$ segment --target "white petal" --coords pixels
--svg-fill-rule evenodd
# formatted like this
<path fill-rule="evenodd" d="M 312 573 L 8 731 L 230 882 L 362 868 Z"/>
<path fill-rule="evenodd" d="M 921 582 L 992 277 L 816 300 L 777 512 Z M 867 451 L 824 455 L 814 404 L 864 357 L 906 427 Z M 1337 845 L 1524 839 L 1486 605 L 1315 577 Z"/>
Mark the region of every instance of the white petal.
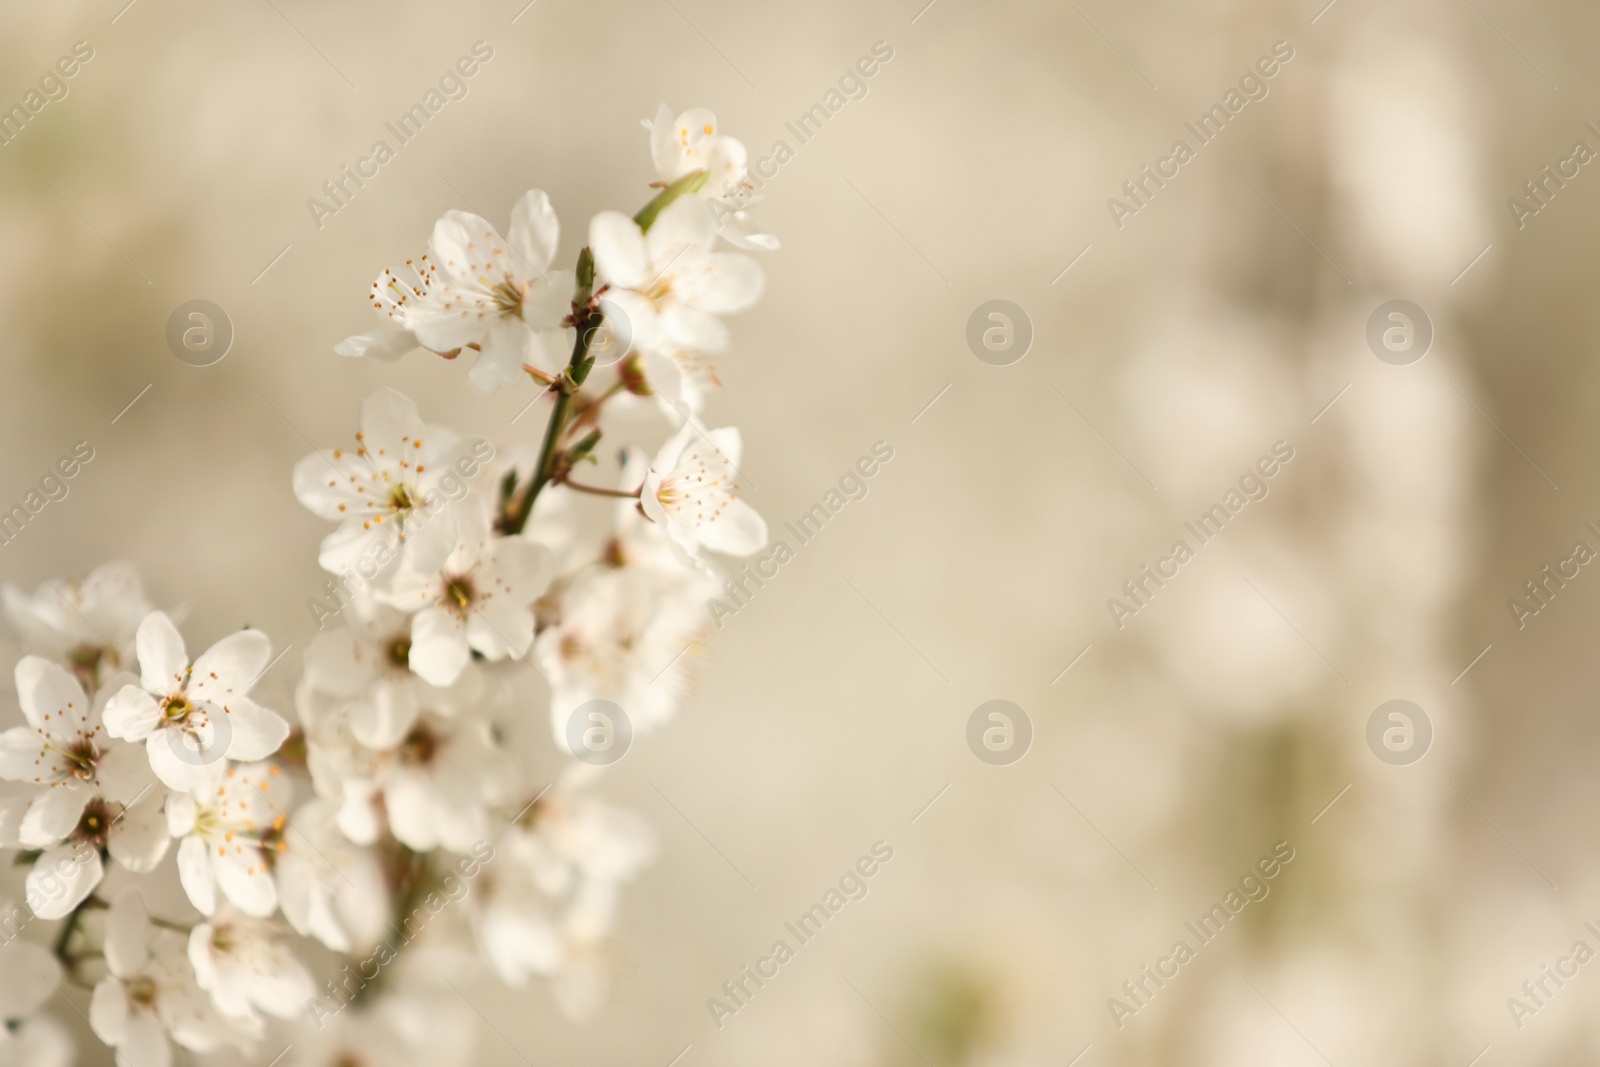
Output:
<path fill-rule="evenodd" d="M 277 909 L 277 895 L 275 882 L 258 851 L 247 848 L 242 851 L 228 850 L 216 857 L 213 866 L 218 885 L 232 903 L 250 915 L 265 917 L 270 915 Z"/>
<path fill-rule="evenodd" d="M 248 699 L 235 699 L 229 705 L 226 715 L 232 730 L 231 742 L 226 749 L 227 758 L 238 761 L 251 761 L 263 759 L 277 751 L 290 732 L 289 724 L 275 712 L 263 707 Z"/>
<path fill-rule="evenodd" d="M 181 883 L 191 902 L 203 914 L 209 916 L 215 912 L 215 881 L 212 869 L 211 856 L 207 844 L 199 837 L 191 835 L 181 841 L 177 855 L 177 865 Z"/>
<path fill-rule="evenodd" d="M 43 751 L 41 740 L 34 726 L 17 726 L 0 733 L 0 778 L 13 781 L 32 781 L 42 776 L 46 769 L 40 764 Z"/>
<path fill-rule="evenodd" d="M 27 847 L 47 847 L 63 839 L 76 827 L 93 791 L 76 779 L 68 783 L 43 789 L 35 795 L 24 816 L 19 829 L 19 841 Z"/>
<path fill-rule="evenodd" d="M 362 402 L 360 420 L 363 444 L 367 450 L 369 460 L 378 467 L 398 467 L 402 459 L 409 463 L 427 431 L 416 402 L 389 386 L 378 389 Z"/>
<path fill-rule="evenodd" d="M 150 1012 L 136 1011 L 129 1017 L 125 1037 L 119 1044 L 116 1058 L 118 1067 L 172 1067 L 172 1050 L 160 1020 Z"/>
<path fill-rule="evenodd" d="M 522 366 L 532 355 L 532 333 L 522 319 L 500 314 L 490 320 L 480 353 L 468 375 L 470 383 L 481 392 L 489 393 L 502 384 L 514 383 L 523 376 Z"/>
<path fill-rule="evenodd" d="M 188 664 L 187 652 L 181 636 L 166 614 L 158 611 L 148 614 L 137 629 L 136 650 L 141 673 L 141 685 L 151 694 L 164 694 L 175 692 L 183 684 Z"/>
<path fill-rule="evenodd" d="M 85 727 L 89 719 L 90 703 L 77 680 L 62 667 L 39 656 L 25 656 L 17 665 L 15 672 L 17 698 L 30 725 L 59 737 L 69 737 Z"/>
<path fill-rule="evenodd" d="M 594 257 L 597 270 L 603 279 L 620 288 L 637 290 L 651 281 L 651 268 L 644 237 L 639 227 L 631 218 L 616 211 L 602 211 L 593 218 L 590 225 L 589 241 Z"/>
<path fill-rule="evenodd" d="M 224 753 L 214 747 L 203 754 L 184 750 L 184 736 L 180 731 L 166 726 L 150 734 L 145 741 L 146 754 L 152 768 L 160 781 L 170 789 L 180 792 L 187 792 L 196 788 L 215 774 L 215 765 L 221 763 Z M 212 759 L 213 763 L 203 765 L 189 760 Z M 181 749 L 187 758 L 178 756 Z"/>
<path fill-rule="evenodd" d="M 706 206 L 695 197 L 684 196 L 679 198 L 660 212 L 651 227 L 647 237 L 647 245 L 651 261 L 657 269 L 668 269 L 667 265 L 685 248 L 696 249 L 707 249 L 714 241 L 714 225 Z"/>
<path fill-rule="evenodd" d="M 420 709 L 415 691 L 411 686 L 389 682 L 378 684 L 370 696 L 350 705 L 350 728 L 353 735 L 359 742 L 369 748 L 380 751 L 395 747 L 410 730 L 416 719 Z"/>
<path fill-rule="evenodd" d="M 729 313 L 742 310 L 757 302 L 764 288 L 764 273 L 756 260 L 749 256 L 737 253 L 714 253 L 709 258 L 709 276 L 702 279 L 691 302 L 695 307 L 715 313 Z"/>
<path fill-rule="evenodd" d="M 412 627 L 412 642 L 408 662 L 411 669 L 430 684 L 439 687 L 447 687 L 455 682 L 470 660 L 470 653 L 465 625 L 445 608 L 429 606 L 414 616 Z"/>
<path fill-rule="evenodd" d="M 111 744 L 98 763 L 96 769 L 96 782 L 101 793 L 109 800 L 128 805 L 133 804 L 136 798 L 144 797 L 153 806 L 159 808 L 159 791 L 152 797 L 145 791 L 156 784 L 144 749 L 135 743 Z"/>
<path fill-rule="evenodd" d="M 162 722 L 160 706 L 151 694 L 138 686 L 126 685 L 111 698 L 104 710 L 103 719 L 107 732 L 111 737 L 137 741 L 147 738 Z"/>
<path fill-rule="evenodd" d="M 161 808 L 149 798 L 127 810 L 112 824 L 108 838 L 108 850 L 113 859 L 133 873 L 147 873 L 155 869 L 167 851 L 171 839 Z"/>
<path fill-rule="evenodd" d="M 95 986 L 91 999 L 89 1014 L 90 1025 L 100 1039 L 110 1045 L 116 1046 L 126 1038 L 129 1010 L 128 1000 L 122 983 L 115 976 L 106 976 Z"/>
<path fill-rule="evenodd" d="M 271 656 L 271 644 L 265 634 L 258 630 L 243 630 L 223 638 L 195 660 L 189 693 L 194 700 L 208 700 L 225 705 L 231 695 L 245 695 L 266 666 Z"/>
<path fill-rule="evenodd" d="M 359 358 L 364 357 L 386 362 L 394 362 L 408 352 L 420 346 L 417 339 L 409 330 L 387 327 L 350 337 L 334 347 L 334 352 L 342 356 Z"/>
<path fill-rule="evenodd" d="M 767 543 L 768 529 L 764 519 L 751 505 L 739 498 L 728 503 L 716 520 L 699 527 L 699 542 L 709 549 L 729 555 L 742 557 L 754 554 Z"/>
<path fill-rule="evenodd" d="M 546 193 L 541 190 L 531 190 L 518 200 L 512 211 L 510 228 L 507 236 L 514 247 L 535 269 L 529 271 L 529 263 L 514 255 L 513 262 L 519 269 L 534 273 L 545 271 L 553 260 L 559 240 L 559 222 Z"/>
<path fill-rule="evenodd" d="M 91 848 L 60 845 L 45 850 L 35 862 L 26 879 L 26 902 L 37 918 L 54 919 L 66 916 L 93 891 L 103 877 L 103 867 L 98 852 Z"/>

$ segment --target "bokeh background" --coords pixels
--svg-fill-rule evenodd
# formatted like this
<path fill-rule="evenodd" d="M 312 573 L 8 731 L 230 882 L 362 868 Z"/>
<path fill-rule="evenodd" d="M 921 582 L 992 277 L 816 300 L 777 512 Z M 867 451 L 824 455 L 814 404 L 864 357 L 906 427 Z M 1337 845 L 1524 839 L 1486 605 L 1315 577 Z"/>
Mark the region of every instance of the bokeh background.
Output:
<path fill-rule="evenodd" d="M 851 504 L 716 636 L 685 714 L 607 774 L 601 795 L 639 810 L 664 837 L 663 858 L 627 895 L 611 952 L 612 998 L 588 1024 L 569 1022 L 546 990 L 474 986 L 485 1063 L 884 1065 L 1568 1064 L 1600 1053 L 1600 968 L 1584 967 L 1519 1028 L 1505 1003 L 1600 921 L 1593 637 L 1600 583 L 1587 567 L 1521 629 L 1506 602 L 1600 523 L 1593 301 L 1600 178 L 1586 165 L 1520 228 L 1506 201 L 1598 133 L 1600 16 L 1590 5 L 1474 0 L 1252 2 L 880 0 L 751 5 L 715 0 L 422 4 L 100 0 L 0 7 L 0 101 L 9 106 L 80 39 L 95 57 L 0 155 L 0 503 L 8 508 L 80 440 L 95 458 L 0 555 L 0 574 L 27 587 L 116 557 L 137 560 L 157 603 L 186 606 L 192 645 L 250 624 L 291 645 L 281 700 L 312 624 L 321 524 L 290 493 L 292 462 L 351 431 L 360 399 L 381 383 L 417 396 L 430 418 L 512 444 L 537 438 L 532 385 L 481 397 L 458 367 L 419 353 L 392 367 L 334 356 L 333 344 L 372 325 L 365 289 L 382 266 L 421 252 L 433 219 L 456 206 L 503 224 L 518 194 L 544 187 L 561 216 L 570 260 L 593 212 L 643 204 L 652 175 L 641 120 L 660 105 L 708 107 L 758 155 L 881 40 L 894 57 L 774 178 L 756 212 L 781 238 L 761 305 L 737 319 L 710 420 L 743 427 L 748 496 L 776 526 L 808 509 L 878 440 L 895 450 L 863 500 Z M 855 902 L 721 1030 L 705 1004 L 880 839 L 895 855 Z M 1280 440 L 1295 454 L 1255 501 L 1121 629 L 1105 604 Z M 1107 1004 L 1281 840 L 1296 856 L 1226 931 L 1119 1028 Z M 1269 87 L 1120 229 L 1106 205 L 1280 41 L 1294 50 Z M 479 40 L 495 58 L 321 229 L 306 205 Z M 180 363 L 164 341 L 168 315 L 193 298 L 220 304 L 236 331 L 229 356 L 206 369 Z M 1390 299 L 1413 300 L 1432 321 L 1432 348 L 1408 366 L 1379 361 L 1365 340 L 1368 317 Z M 1024 708 L 1034 736 L 1021 762 L 991 767 L 967 748 L 968 717 L 993 698 Z M 968 317 L 991 298 L 1021 306 L 1034 337 L 1021 361 L 993 367 L 968 350 Z M 1368 716 L 1392 698 L 1423 708 L 1434 736 L 1419 762 L 1390 765 L 1367 745 Z M 83 1063 L 111 1062 L 88 1038 Z"/>

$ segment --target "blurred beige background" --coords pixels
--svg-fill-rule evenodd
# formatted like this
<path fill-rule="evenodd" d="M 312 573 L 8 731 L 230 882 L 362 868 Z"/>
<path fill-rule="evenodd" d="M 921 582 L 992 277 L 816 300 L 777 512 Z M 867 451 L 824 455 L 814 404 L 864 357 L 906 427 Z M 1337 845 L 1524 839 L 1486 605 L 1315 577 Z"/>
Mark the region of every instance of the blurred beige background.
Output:
<path fill-rule="evenodd" d="M 1520 231 L 1505 202 L 1600 123 L 1600 17 L 1590 6 L 1478 0 L 1144 3 L 955 0 L 753 5 L 707 0 L 426 5 L 99 1 L 0 12 L 0 101 L 13 102 L 80 39 L 95 57 L 0 155 L 5 338 L 0 503 L 9 508 L 75 441 L 90 441 L 96 458 L 3 552 L 3 576 L 26 586 L 121 556 L 138 561 L 158 604 L 187 603 L 196 643 L 249 623 L 298 648 L 309 638 L 321 523 L 294 502 L 288 473 L 301 454 L 350 432 L 360 398 L 385 383 L 418 397 L 430 419 L 513 443 L 535 439 L 528 387 L 481 398 L 458 367 L 415 353 L 395 368 L 335 357 L 332 345 L 372 324 L 365 290 L 381 266 L 421 252 L 434 217 L 460 206 L 503 225 L 514 197 L 534 186 L 551 193 L 570 261 L 594 212 L 641 205 L 652 177 L 641 117 L 701 104 L 758 155 L 880 40 L 894 59 L 771 182 L 757 213 L 781 238 L 761 305 L 738 319 L 709 419 L 743 427 L 750 498 L 775 526 L 804 512 L 879 439 L 895 459 L 715 640 L 686 714 L 615 768 L 601 792 L 640 811 L 664 836 L 663 858 L 624 898 L 613 999 L 590 1025 L 567 1022 L 544 989 L 474 988 L 473 1000 L 519 1050 L 485 1032 L 483 1062 L 622 1064 L 747 1064 L 1122 1065 L 1579 1063 L 1600 1050 L 1600 974 L 1586 967 L 1519 1030 L 1505 1004 L 1600 919 L 1592 638 L 1600 581 L 1585 570 L 1520 631 L 1505 603 L 1600 521 L 1592 302 L 1600 180 L 1587 165 Z M 896 855 L 855 902 L 720 1031 L 704 1004 L 879 839 Z M 480 39 L 495 59 L 321 230 L 305 204 Z M 1105 605 L 1281 439 L 1295 454 L 1254 502 L 1120 630 Z M 1280 840 L 1296 852 L 1270 889 L 1119 1029 L 1107 1005 Z M 1281 40 L 1294 52 L 1256 99 L 1119 230 L 1105 205 Z M 197 297 L 223 306 L 237 333 L 226 360 L 194 369 L 166 349 L 168 314 Z M 995 368 L 967 350 L 968 315 L 995 297 L 1021 305 L 1036 332 L 1026 359 Z M 975 707 L 1010 699 L 1032 718 L 1032 750 L 1008 768 L 976 760 L 963 734 Z M 1380 362 L 1363 339 L 1373 309 L 1402 297 L 1432 319 L 1432 350 L 1407 367 Z M 1364 738 L 1373 708 L 1401 697 L 1426 710 L 1434 740 L 1419 763 L 1384 764 Z"/>

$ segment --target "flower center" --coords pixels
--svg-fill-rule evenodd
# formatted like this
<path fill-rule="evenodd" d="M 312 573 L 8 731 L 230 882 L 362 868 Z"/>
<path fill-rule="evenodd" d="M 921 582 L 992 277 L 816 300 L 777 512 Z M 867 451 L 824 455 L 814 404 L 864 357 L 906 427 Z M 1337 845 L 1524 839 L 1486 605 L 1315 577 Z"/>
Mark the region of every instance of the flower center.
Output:
<path fill-rule="evenodd" d="M 470 577 L 465 575 L 447 578 L 444 587 L 444 604 L 459 614 L 464 615 L 473 604 L 475 597 L 475 589 Z"/>
<path fill-rule="evenodd" d="M 72 835 L 75 840 L 102 851 L 106 846 L 108 833 L 115 818 L 107 801 L 97 797 L 87 804 Z"/>
<path fill-rule="evenodd" d="M 440 747 L 440 742 L 436 735 L 425 726 L 419 725 L 412 730 L 401 743 L 399 750 L 399 757 L 402 763 L 413 766 L 424 766 L 430 763 L 436 756 Z"/>
<path fill-rule="evenodd" d="M 137 976 L 126 981 L 125 985 L 126 993 L 130 1002 L 144 1008 L 152 1008 L 157 1000 L 157 986 L 153 980 L 144 976 Z"/>
<path fill-rule="evenodd" d="M 390 509 L 397 512 L 406 512 L 413 508 L 414 502 L 407 486 L 403 484 L 396 484 L 391 488 L 389 500 Z"/>
<path fill-rule="evenodd" d="M 525 295 L 523 290 L 508 280 L 493 287 L 492 292 L 497 310 L 503 314 L 520 314 L 523 301 Z"/>
<path fill-rule="evenodd" d="M 387 644 L 387 658 L 391 665 L 404 669 L 409 666 L 409 655 L 411 648 L 411 641 L 409 636 L 402 635 L 394 638 Z"/>
<path fill-rule="evenodd" d="M 187 722 L 189 715 L 193 710 L 193 706 L 183 695 L 177 695 L 166 698 L 163 702 L 164 716 L 169 724 L 181 724 Z"/>

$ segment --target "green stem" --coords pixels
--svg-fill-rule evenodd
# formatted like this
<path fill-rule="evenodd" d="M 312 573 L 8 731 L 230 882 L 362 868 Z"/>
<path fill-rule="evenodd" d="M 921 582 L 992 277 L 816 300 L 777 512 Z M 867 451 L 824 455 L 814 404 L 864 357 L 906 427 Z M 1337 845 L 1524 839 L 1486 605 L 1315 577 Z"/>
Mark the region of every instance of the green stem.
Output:
<path fill-rule="evenodd" d="M 582 387 L 594 364 L 589 352 L 593 338 L 604 319 L 594 300 L 595 269 L 591 250 L 586 246 L 580 251 L 577 266 L 577 289 L 573 302 L 573 321 L 577 334 L 567 368 L 551 387 L 558 391 L 533 476 L 518 497 L 507 509 L 502 519 L 501 531 L 508 536 L 520 534 L 528 522 L 538 495 L 550 481 L 559 457 L 558 445 L 566 429 L 573 397 Z M 708 171 L 699 170 L 683 176 L 665 187 L 633 217 L 640 230 L 647 232 L 664 209 L 682 196 L 700 191 L 708 177 Z"/>
<path fill-rule="evenodd" d="M 667 186 L 633 217 L 642 230 L 647 232 L 655 220 L 664 209 L 684 194 L 697 192 L 707 183 L 708 171 L 700 170 L 683 176 Z"/>

